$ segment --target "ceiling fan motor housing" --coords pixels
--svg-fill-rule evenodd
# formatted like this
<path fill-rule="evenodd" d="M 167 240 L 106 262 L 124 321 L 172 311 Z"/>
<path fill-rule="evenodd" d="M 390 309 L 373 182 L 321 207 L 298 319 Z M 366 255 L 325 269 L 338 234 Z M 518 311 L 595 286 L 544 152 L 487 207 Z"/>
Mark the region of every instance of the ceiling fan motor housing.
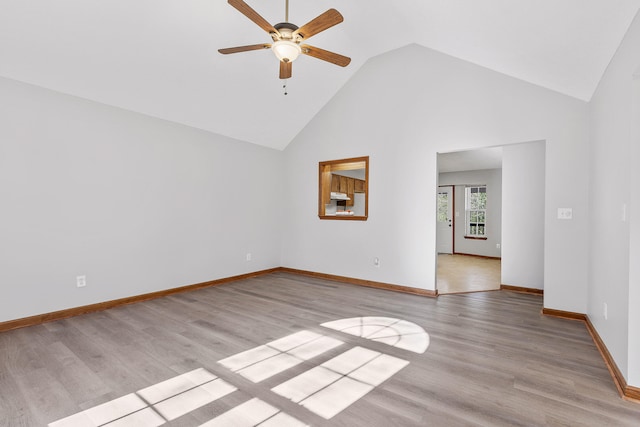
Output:
<path fill-rule="evenodd" d="M 294 31 L 298 30 L 299 27 L 294 24 L 287 22 L 280 22 L 282 23 L 275 24 L 274 27 L 284 38 L 284 34 L 288 33 L 290 38 L 292 36 L 291 35 Z"/>

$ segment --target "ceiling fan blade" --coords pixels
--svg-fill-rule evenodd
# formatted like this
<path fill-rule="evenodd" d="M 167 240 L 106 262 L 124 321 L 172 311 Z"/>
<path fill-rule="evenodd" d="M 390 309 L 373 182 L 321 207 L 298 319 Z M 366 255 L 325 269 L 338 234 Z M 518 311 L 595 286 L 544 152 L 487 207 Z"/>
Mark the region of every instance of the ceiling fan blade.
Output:
<path fill-rule="evenodd" d="M 228 0 L 228 3 L 239 11 L 259 26 L 264 30 L 269 33 L 278 33 L 278 31 L 258 13 L 242 0 Z"/>
<path fill-rule="evenodd" d="M 286 79 L 291 78 L 292 74 L 292 62 L 287 62 L 279 61 L 280 63 L 280 73 L 279 78 L 282 79 Z"/>
<path fill-rule="evenodd" d="M 294 34 L 300 34 L 305 40 L 331 27 L 340 23 L 344 20 L 343 16 L 335 9 L 330 9 L 312 20 L 295 31 Z"/>
<path fill-rule="evenodd" d="M 255 50 L 266 49 L 270 48 L 272 46 L 270 44 L 266 44 L 262 43 L 264 44 L 259 44 L 243 46 L 229 48 L 219 49 L 218 52 L 222 54 L 230 54 L 235 53 Z"/>
<path fill-rule="evenodd" d="M 342 67 L 346 67 L 351 62 L 351 58 L 332 52 L 308 45 L 301 45 L 302 53 L 334 64 Z"/>

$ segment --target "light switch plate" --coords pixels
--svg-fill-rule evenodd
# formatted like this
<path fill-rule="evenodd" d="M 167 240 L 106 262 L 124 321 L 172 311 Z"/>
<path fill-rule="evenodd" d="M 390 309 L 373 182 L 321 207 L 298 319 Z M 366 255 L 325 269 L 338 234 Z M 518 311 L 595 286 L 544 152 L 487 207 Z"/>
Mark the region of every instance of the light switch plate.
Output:
<path fill-rule="evenodd" d="M 572 219 L 572 208 L 558 208 L 557 213 L 557 218 L 559 219 L 568 220 Z"/>

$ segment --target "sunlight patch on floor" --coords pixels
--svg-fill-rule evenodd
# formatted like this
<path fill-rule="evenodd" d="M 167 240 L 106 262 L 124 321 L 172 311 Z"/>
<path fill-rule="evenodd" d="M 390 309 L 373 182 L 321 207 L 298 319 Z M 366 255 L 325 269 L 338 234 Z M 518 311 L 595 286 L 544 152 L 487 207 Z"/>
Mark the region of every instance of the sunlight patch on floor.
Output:
<path fill-rule="evenodd" d="M 203 368 L 199 368 L 51 423 L 48 427 L 84 427 L 117 426 L 154 427 L 166 424 L 232 393 L 239 389 Z M 407 366 L 409 362 L 400 358 L 362 347 L 356 346 L 272 388 L 271 392 L 288 399 L 324 419 L 331 419 Z M 343 345 L 345 341 L 307 330 L 303 330 L 217 361 L 225 368 L 253 382 L 258 383 Z M 429 336 L 421 327 L 405 320 L 383 317 L 357 317 L 322 323 L 324 327 L 417 353 L 423 353 L 429 345 Z M 259 398 L 253 398 L 209 420 L 199 427 L 233 426 L 298 427 L 307 425 Z"/>
<path fill-rule="evenodd" d="M 344 343 L 340 340 L 304 330 L 235 355 L 217 362 L 229 369 L 256 383 L 260 382 L 295 366 L 304 361 L 309 360 Z"/>
<path fill-rule="evenodd" d="M 388 345 L 421 354 L 426 351 L 430 343 L 429 336 L 423 328 L 413 323 L 403 320 L 385 317 L 354 317 L 323 323 L 321 326 Z"/>
<path fill-rule="evenodd" d="M 204 369 L 200 368 L 154 385 L 75 414 L 49 424 L 49 427 L 143 426 L 148 427 L 159 426 L 223 397 L 238 389 Z"/>
<path fill-rule="evenodd" d="M 241 404 L 208 422 L 199 427 L 251 427 L 255 426 L 266 427 L 303 427 L 307 425 L 285 413 L 281 412 L 276 408 L 264 402 L 257 398 L 254 398 L 242 404 Z"/>
<path fill-rule="evenodd" d="M 398 358 L 360 347 L 354 347 L 346 352 L 273 388 L 272 391 L 297 403 L 326 419 L 330 419 L 362 397 L 410 363 Z"/>

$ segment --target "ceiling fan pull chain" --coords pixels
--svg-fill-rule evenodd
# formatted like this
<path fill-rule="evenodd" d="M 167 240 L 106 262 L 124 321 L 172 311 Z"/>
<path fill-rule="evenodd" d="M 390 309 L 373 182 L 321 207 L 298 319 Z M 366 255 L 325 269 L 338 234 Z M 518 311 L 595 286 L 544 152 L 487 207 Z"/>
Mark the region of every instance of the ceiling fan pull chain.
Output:
<path fill-rule="evenodd" d="M 284 82 L 283 87 L 284 91 L 284 95 L 288 95 L 287 88 L 287 79 L 285 79 Z"/>

